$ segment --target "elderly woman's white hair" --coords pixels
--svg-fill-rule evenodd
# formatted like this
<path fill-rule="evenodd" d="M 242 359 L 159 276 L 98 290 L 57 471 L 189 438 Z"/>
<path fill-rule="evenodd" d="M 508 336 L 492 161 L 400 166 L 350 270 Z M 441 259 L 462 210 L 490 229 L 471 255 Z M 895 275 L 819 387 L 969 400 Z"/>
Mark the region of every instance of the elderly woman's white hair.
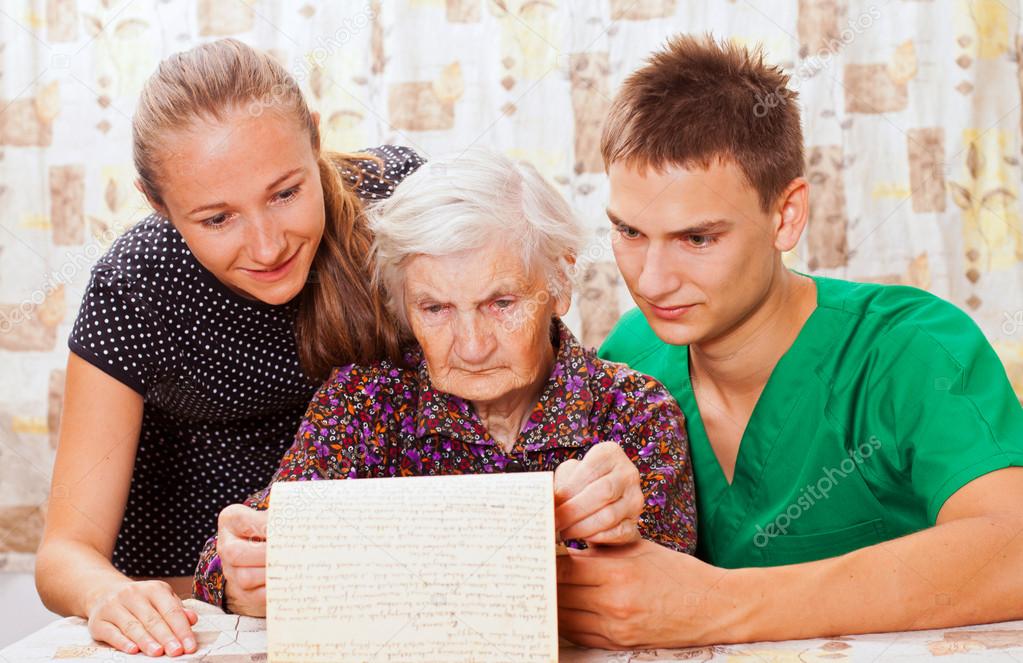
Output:
<path fill-rule="evenodd" d="M 403 294 L 404 266 L 409 258 L 419 255 L 444 256 L 481 248 L 497 239 L 510 251 L 520 251 L 529 278 L 540 271 L 552 296 L 570 295 L 572 267 L 587 241 L 587 234 L 571 207 L 555 188 L 528 163 L 514 161 L 491 149 L 472 147 L 459 154 L 431 160 L 403 180 L 391 197 L 368 207 L 367 216 L 374 233 L 374 282 L 383 285 L 389 309 L 398 321 L 407 328 Z"/>

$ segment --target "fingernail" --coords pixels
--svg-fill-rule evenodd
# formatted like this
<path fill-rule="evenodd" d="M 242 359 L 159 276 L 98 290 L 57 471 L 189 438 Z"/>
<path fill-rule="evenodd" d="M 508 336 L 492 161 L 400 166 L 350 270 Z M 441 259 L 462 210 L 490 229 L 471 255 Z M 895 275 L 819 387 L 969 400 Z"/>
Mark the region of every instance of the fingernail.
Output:
<path fill-rule="evenodd" d="M 139 649 L 133 642 L 125 646 L 126 653 L 133 654 L 138 653 Z"/>
<path fill-rule="evenodd" d="M 196 648 L 196 641 L 192 638 L 185 638 L 183 643 L 186 650 L 191 651 Z"/>
<path fill-rule="evenodd" d="M 148 654 L 152 656 L 157 656 L 161 649 L 159 645 L 155 643 L 150 643 L 146 649 Z"/>
<path fill-rule="evenodd" d="M 181 644 L 175 640 L 170 640 L 165 648 L 169 652 L 179 652 L 182 648 Z"/>

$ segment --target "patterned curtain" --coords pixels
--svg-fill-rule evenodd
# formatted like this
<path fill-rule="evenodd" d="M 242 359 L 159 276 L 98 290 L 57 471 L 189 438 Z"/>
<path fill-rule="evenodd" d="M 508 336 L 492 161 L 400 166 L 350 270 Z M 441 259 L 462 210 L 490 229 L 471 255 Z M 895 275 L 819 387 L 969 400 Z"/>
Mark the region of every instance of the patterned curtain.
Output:
<path fill-rule="evenodd" d="M 576 207 L 595 231 L 568 323 L 588 343 L 597 344 L 629 303 L 607 246 L 609 227 L 602 213 L 608 191 L 597 146 L 601 122 L 618 84 L 671 34 L 709 31 L 743 44 L 762 44 L 769 59 L 789 70 L 802 101 L 812 205 L 810 226 L 800 246 L 785 259 L 796 270 L 858 280 L 909 284 L 930 290 L 967 310 L 992 340 L 1018 391 L 1023 394 L 1023 241 L 1020 218 L 1021 12 L 1018 0 L 576 0 L 356 0 L 343 2 L 262 0 L 9 0 L 0 2 L 0 485 L 0 568 L 29 570 L 40 535 L 61 407 L 65 343 L 93 263 L 117 235 L 148 212 L 133 184 L 129 122 L 141 84 L 163 57 L 228 34 L 269 51 L 292 70 L 321 116 L 327 146 L 349 150 L 384 142 L 411 145 L 428 157 L 486 143 L 535 164 Z"/>

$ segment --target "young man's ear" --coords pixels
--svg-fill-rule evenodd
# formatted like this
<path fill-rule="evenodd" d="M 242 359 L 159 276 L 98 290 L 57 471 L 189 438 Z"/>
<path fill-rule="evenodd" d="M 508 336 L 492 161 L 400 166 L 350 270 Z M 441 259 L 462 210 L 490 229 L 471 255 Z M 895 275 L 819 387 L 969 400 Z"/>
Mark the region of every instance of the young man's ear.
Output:
<path fill-rule="evenodd" d="M 136 178 L 134 182 L 135 187 L 146 199 L 149 205 L 160 215 L 169 219 L 169 214 L 165 206 L 154 200 L 148 193 L 142 183 L 141 179 Z"/>
<path fill-rule="evenodd" d="M 778 250 L 783 252 L 792 250 L 798 243 L 808 221 L 809 211 L 809 185 L 806 179 L 802 177 L 794 178 L 779 197 L 775 215 L 775 246 Z"/>

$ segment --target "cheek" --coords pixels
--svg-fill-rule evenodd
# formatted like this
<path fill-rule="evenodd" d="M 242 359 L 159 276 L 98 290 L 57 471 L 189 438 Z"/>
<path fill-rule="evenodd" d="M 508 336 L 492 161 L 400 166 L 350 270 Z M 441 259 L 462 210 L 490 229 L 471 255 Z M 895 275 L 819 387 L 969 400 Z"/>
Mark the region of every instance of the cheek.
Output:
<path fill-rule="evenodd" d="M 191 224 L 185 228 L 177 226 L 190 250 L 196 258 L 204 267 L 215 275 L 219 275 L 225 272 L 235 261 L 244 244 L 242 235 L 238 230 L 240 224 L 234 223 L 226 229 L 215 231 L 208 230 Z"/>

